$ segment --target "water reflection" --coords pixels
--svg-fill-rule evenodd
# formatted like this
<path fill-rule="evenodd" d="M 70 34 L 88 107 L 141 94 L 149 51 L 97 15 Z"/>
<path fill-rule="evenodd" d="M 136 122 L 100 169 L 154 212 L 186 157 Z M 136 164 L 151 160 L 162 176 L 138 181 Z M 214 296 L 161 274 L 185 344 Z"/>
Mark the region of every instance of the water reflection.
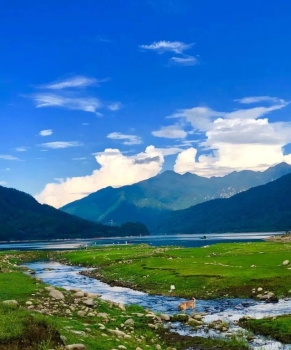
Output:
<path fill-rule="evenodd" d="M 230 242 L 246 242 L 260 241 L 276 233 L 271 232 L 265 233 L 238 233 L 216 234 L 210 234 L 206 236 L 206 239 L 200 239 L 204 236 L 200 234 L 162 235 L 155 235 L 139 237 L 109 238 L 87 239 L 63 240 L 43 242 L 5 243 L 0 244 L 0 250 L 57 250 L 76 249 L 81 247 L 79 246 L 98 246 L 116 244 L 137 243 L 135 244 L 145 243 L 153 246 L 176 245 L 187 247 L 200 247 L 205 245 L 209 245 L 217 243 Z M 275 234 L 282 234 L 280 232 Z"/>

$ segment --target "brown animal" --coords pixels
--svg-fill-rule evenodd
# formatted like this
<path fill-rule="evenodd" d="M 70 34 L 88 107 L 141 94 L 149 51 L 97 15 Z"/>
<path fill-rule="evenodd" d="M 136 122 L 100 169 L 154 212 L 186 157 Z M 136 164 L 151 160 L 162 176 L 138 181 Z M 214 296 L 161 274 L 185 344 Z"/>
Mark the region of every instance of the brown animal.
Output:
<path fill-rule="evenodd" d="M 193 297 L 191 301 L 184 302 L 178 305 L 178 309 L 186 313 L 186 310 L 192 308 L 193 312 L 194 311 L 196 302 L 196 299 Z"/>

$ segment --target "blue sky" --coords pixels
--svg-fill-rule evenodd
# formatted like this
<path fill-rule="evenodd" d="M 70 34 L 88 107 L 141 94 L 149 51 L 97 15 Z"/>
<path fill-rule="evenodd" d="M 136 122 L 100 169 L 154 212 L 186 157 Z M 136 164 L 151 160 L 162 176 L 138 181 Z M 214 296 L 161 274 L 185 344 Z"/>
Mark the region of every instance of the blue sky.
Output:
<path fill-rule="evenodd" d="M 290 86 L 291 70 L 290 65 L 291 1 L 234 1 L 152 0 L 20 1 L 12 0 L 0 6 L 1 49 L 0 104 L 1 137 L 0 148 L 0 184 L 32 193 L 38 200 L 58 207 L 106 186 L 119 186 L 143 180 L 167 169 L 182 173 L 189 171 L 204 176 L 222 176 L 232 171 L 245 169 L 262 170 L 281 161 L 291 162 Z"/>

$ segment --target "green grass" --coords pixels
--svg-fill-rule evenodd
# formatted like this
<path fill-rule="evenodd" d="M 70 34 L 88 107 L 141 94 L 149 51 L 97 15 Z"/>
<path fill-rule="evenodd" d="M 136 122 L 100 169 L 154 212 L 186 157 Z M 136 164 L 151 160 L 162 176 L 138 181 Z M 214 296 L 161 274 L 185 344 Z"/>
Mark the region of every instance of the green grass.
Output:
<path fill-rule="evenodd" d="M 159 248 L 142 245 L 136 246 L 125 246 L 103 247 L 65 253 L 58 257 L 75 264 L 98 267 L 98 277 L 105 281 L 118 285 L 124 285 L 152 293 L 163 294 L 169 294 L 170 285 L 174 284 L 177 289 L 171 294 L 188 298 L 194 295 L 199 298 L 209 298 L 226 296 L 241 297 L 247 297 L 252 296 L 251 289 L 260 287 L 274 292 L 279 296 L 286 296 L 291 288 L 291 270 L 281 264 L 286 259 L 291 260 L 291 243 L 259 242 L 257 243 L 230 243 L 213 245 L 206 248 L 175 248 L 171 247 Z"/>
<path fill-rule="evenodd" d="M 251 319 L 247 320 L 243 319 L 240 323 L 241 326 L 255 333 L 255 334 L 259 334 L 269 336 L 285 344 L 291 344 L 291 315 L 286 316 L 282 316 L 273 318 L 255 319 Z"/>
<path fill-rule="evenodd" d="M 58 349 L 61 342 L 61 335 L 66 337 L 66 344 L 81 343 L 87 346 L 88 350 L 94 349 L 103 350 L 117 349 L 119 345 L 125 345 L 128 350 L 135 350 L 138 346 L 143 349 L 156 350 L 156 344 L 160 344 L 163 349 L 174 347 L 178 350 L 184 350 L 190 347 L 208 350 L 215 348 L 230 350 L 248 349 L 246 345 L 235 340 L 226 341 L 215 339 L 206 339 L 198 337 L 184 337 L 177 334 L 152 329 L 148 327 L 149 319 L 145 315 L 145 311 L 140 306 L 134 305 L 126 307 L 126 311 L 120 310 L 118 306 L 112 305 L 100 299 L 96 299 L 98 312 L 104 312 L 108 314 L 107 321 L 98 316 L 82 318 L 74 312 L 71 316 L 59 315 L 44 315 L 28 310 L 25 305 L 26 300 L 32 300 L 38 305 L 43 298 L 47 298 L 48 292 L 44 291 L 44 284 L 38 282 L 32 277 L 23 274 L 20 268 L 13 263 L 40 257 L 37 253 L 0 252 L 0 284 L 1 288 L 0 297 L 0 350 L 39 350 Z M 133 336 L 129 339 L 119 339 L 110 333 L 108 329 L 117 329 L 124 330 L 122 323 L 129 318 L 134 318 L 134 329 L 125 331 Z M 19 302 L 19 307 L 11 307 L 2 304 L 2 300 L 12 300 L 13 298 Z M 67 296 L 66 303 L 72 303 L 71 296 Z M 144 248 L 140 248 L 140 254 L 146 254 Z M 106 326 L 105 330 L 99 329 L 102 323 Z M 115 250 L 116 259 L 120 254 L 119 250 Z M 137 312 L 145 316 L 136 315 Z"/>

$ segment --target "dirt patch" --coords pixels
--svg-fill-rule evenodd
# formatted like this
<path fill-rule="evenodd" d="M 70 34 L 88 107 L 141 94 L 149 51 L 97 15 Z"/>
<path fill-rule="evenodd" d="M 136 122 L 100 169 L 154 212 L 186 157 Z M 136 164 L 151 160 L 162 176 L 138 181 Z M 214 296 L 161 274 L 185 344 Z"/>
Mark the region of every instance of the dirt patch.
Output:
<path fill-rule="evenodd" d="M 25 321 L 24 327 L 24 331 L 20 337 L 16 339 L 12 339 L 6 342 L 0 342 L 0 350 L 19 350 L 17 349 L 26 350 L 37 350 L 41 344 L 49 344 L 52 348 L 63 345 L 63 342 L 60 336 L 60 334 L 44 321 L 37 322 L 31 317 Z"/>

